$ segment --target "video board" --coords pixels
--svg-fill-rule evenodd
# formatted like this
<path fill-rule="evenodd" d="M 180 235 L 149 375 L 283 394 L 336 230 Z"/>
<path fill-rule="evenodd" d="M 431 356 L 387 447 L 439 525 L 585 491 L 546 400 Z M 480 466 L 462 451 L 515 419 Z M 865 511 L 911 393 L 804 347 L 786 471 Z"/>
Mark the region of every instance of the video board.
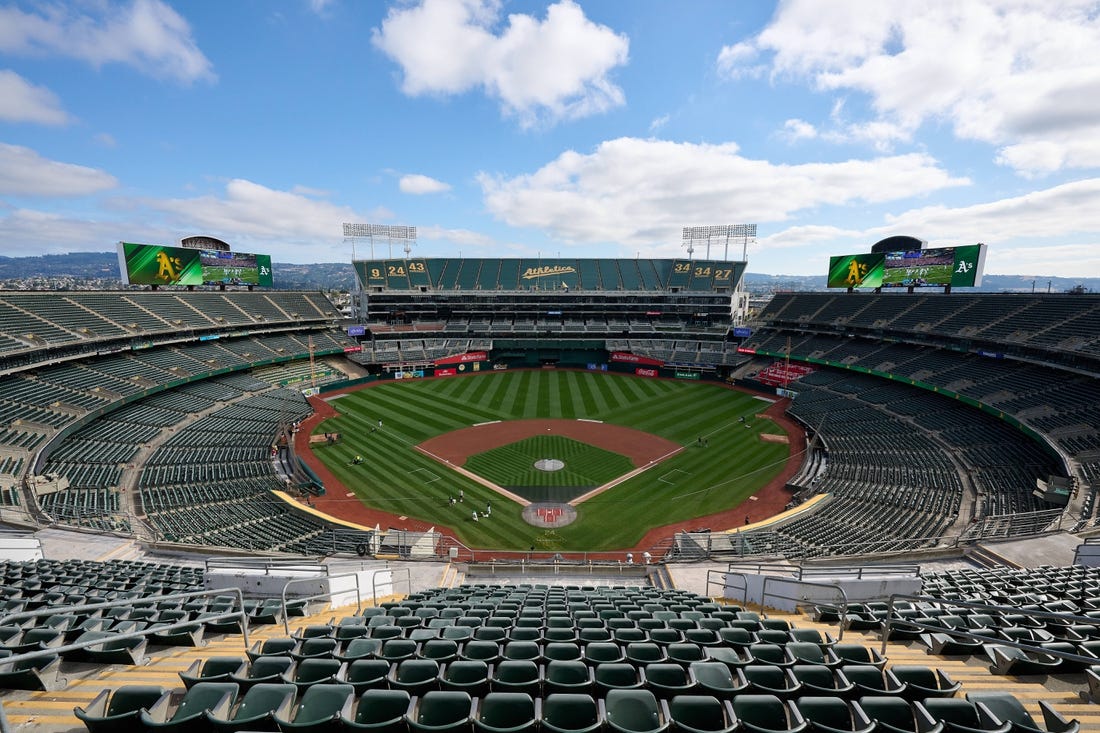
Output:
<path fill-rule="evenodd" d="M 882 287 L 944 287 L 949 285 L 955 287 L 970 287 L 980 285 L 984 266 L 984 244 L 963 246 L 884 253 Z"/>
<path fill-rule="evenodd" d="M 269 255 L 225 251 L 199 250 L 178 247 L 120 242 L 118 248 L 121 278 L 125 284 L 194 286 L 205 285 L 249 285 L 273 287 L 271 259 Z"/>
<path fill-rule="evenodd" d="M 849 288 L 870 289 L 884 287 L 976 287 L 981 285 L 986 249 L 984 244 L 953 247 L 837 256 L 831 257 L 827 283 L 828 288 Z"/>
<path fill-rule="evenodd" d="M 835 256 L 830 257 L 830 263 L 827 282 L 827 288 L 881 288 L 883 275 L 883 255 L 878 253 Z"/>

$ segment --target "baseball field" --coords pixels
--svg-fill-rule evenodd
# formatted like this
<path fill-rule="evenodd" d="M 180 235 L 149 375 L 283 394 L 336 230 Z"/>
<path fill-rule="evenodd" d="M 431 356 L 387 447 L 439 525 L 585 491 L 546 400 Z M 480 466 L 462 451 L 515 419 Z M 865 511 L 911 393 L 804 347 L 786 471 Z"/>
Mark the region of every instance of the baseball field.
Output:
<path fill-rule="evenodd" d="M 330 403 L 340 415 L 321 423 L 314 433 L 341 433 L 340 443 L 315 445 L 314 452 L 349 490 L 347 500 L 453 528 L 461 541 L 472 547 L 508 550 L 606 550 L 633 546 L 650 527 L 702 517 L 733 507 L 762 487 L 781 470 L 790 450 L 785 442 L 761 439 L 761 434 L 782 435 L 781 427 L 757 416 L 769 405 L 758 398 L 711 383 L 652 379 L 610 373 L 557 370 L 496 372 L 452 378 L 387 382 L 339 397 Z M 529 525 L 521 516 L 521 504 L 451 467 L 460 466 L 488 482 L 509 487 L 529 501 L 574 501 L 579 516 L 572 524 L 550 530 Z M 624 473 L 645 468 L 612 488 L 577 502 L 577 496 Z M 561 471 L 541 472 L 531 468 L 539 459 L 562 461 Z M 452 435 L 465 435 L 461 448 L 446 451 Z M 545 420 L 547 436 L 537 438 L 532 430 L 542 431 Z"/>

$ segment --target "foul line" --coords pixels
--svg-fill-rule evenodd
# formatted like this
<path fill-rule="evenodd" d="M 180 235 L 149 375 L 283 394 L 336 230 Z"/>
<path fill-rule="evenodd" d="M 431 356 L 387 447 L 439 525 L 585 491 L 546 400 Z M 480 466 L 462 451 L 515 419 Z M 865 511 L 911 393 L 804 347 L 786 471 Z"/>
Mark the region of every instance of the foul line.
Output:
<path fill-rule="evenodd" d="M 499 423 L 502 421 L 500 420 L 492 420 L 490 421 L 489 421 L 478 423 L 473 424 L 474 427 L 487 425 Z"/>
<path fill-rule="evenodd" d="M 475 482 L 480 484 L 518 503 L 523 507 L 529 506 L 532 502 L 478 475 L 452 463 L 424 449 L 417 444 L 414 449 Z"/>
<path fill-rule="evenodd" d="M 685 449 L 684 446 L 679 446 L 673 450 L 652 460 L 648 463 L 616 478 L 611 481 L 588 492 L 568 502 L 569 505 L 575 507 L 581 503 L 634 477 L 654 467 L 670 457 L 677 454 Z"/>
<path fill-rule="evenodd" d="M 602 420 L 588 419 L 582 418 L 578 418 L 577 421 L 585 422 L 602 424 L 603 422 Z"/>

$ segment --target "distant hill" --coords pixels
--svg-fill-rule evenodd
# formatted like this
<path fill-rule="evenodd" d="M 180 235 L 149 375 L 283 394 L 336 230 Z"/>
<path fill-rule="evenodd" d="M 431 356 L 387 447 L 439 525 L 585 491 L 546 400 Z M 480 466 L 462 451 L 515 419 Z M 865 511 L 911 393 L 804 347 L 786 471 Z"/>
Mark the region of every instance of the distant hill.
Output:
<path fill-rule="evenodd" d="M 114 252 L 81 253 L 20 257 L 0 256 L 0 283 L 5 287 L 32 287 L 38 281 L 48 281 L 52 287 L 68 287 L 77 288 L 93 286 L 103 288 L 120 287 L 118 255 Z M 350 263 L 291 264 L 274 262 L 275 286 L 279 289 L 302 290 L 351 290 L 354 282 L 354 274 Z"/>
<path fill-rule="evenodd" d="M 21 257 L 0 256 L 0 288 L 43 288 L 76 289 L 121 287 L 117 254 L 113 252 L 78 253 Z M 354 285 L 354 274 L 350 263 L 330 263 L 296 264 L 274 262 L 275 288 L 301 290 L 351 290 Z M 992 275 L 986 274 L 980 292 L 1048 292 L 1065 292 L 1077 286 L 1087 292 L 1100 292 L 1100 278 L 1068 278 L 1016 275 Z M 825 276 L 772 275 L 750 272 L 745 275 L 746 289 L 760 293 L 787 290 L 825 290 Z"/>
<path fill-rule="evenodd" d="M 1047 292 L 1058 293 L 1067 292 L 1074 288 L 1082 288 L 1084 292 L 1100 293 L 1100 278 L 1071 278 L 1013 275 L 995 275 L 985 274 L 981 288 L 965 288 L 961 292 L 1030 292 L 1043 293 Z M 751 272 L 745 274 L 745 288 L 756 292 L 789 290 L 794 291 L 826 289 L 826 276 L 771 275 Z"/>

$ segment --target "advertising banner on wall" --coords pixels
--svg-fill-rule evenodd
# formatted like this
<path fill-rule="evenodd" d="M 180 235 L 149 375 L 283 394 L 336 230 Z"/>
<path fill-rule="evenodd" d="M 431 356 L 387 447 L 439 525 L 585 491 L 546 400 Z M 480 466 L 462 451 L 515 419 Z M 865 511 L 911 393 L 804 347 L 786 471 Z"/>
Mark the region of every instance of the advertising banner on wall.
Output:
<path fill-rule="evenodd" d="M 487 352 L 481 351 L 476 352 L 469 352 L 462 354 L 441 358 L 435 361 L 436 364 L 456 364 L 483 361 L 487 360 Z"/>
<path fill-rule="evenodd" d="M 612 352 L 610 355 L 610 361 L 617 362 L 639 364 L 653 366 L 663 366 L 663 362 L 659 360 L 630 353 L 624 352 Z"/>

